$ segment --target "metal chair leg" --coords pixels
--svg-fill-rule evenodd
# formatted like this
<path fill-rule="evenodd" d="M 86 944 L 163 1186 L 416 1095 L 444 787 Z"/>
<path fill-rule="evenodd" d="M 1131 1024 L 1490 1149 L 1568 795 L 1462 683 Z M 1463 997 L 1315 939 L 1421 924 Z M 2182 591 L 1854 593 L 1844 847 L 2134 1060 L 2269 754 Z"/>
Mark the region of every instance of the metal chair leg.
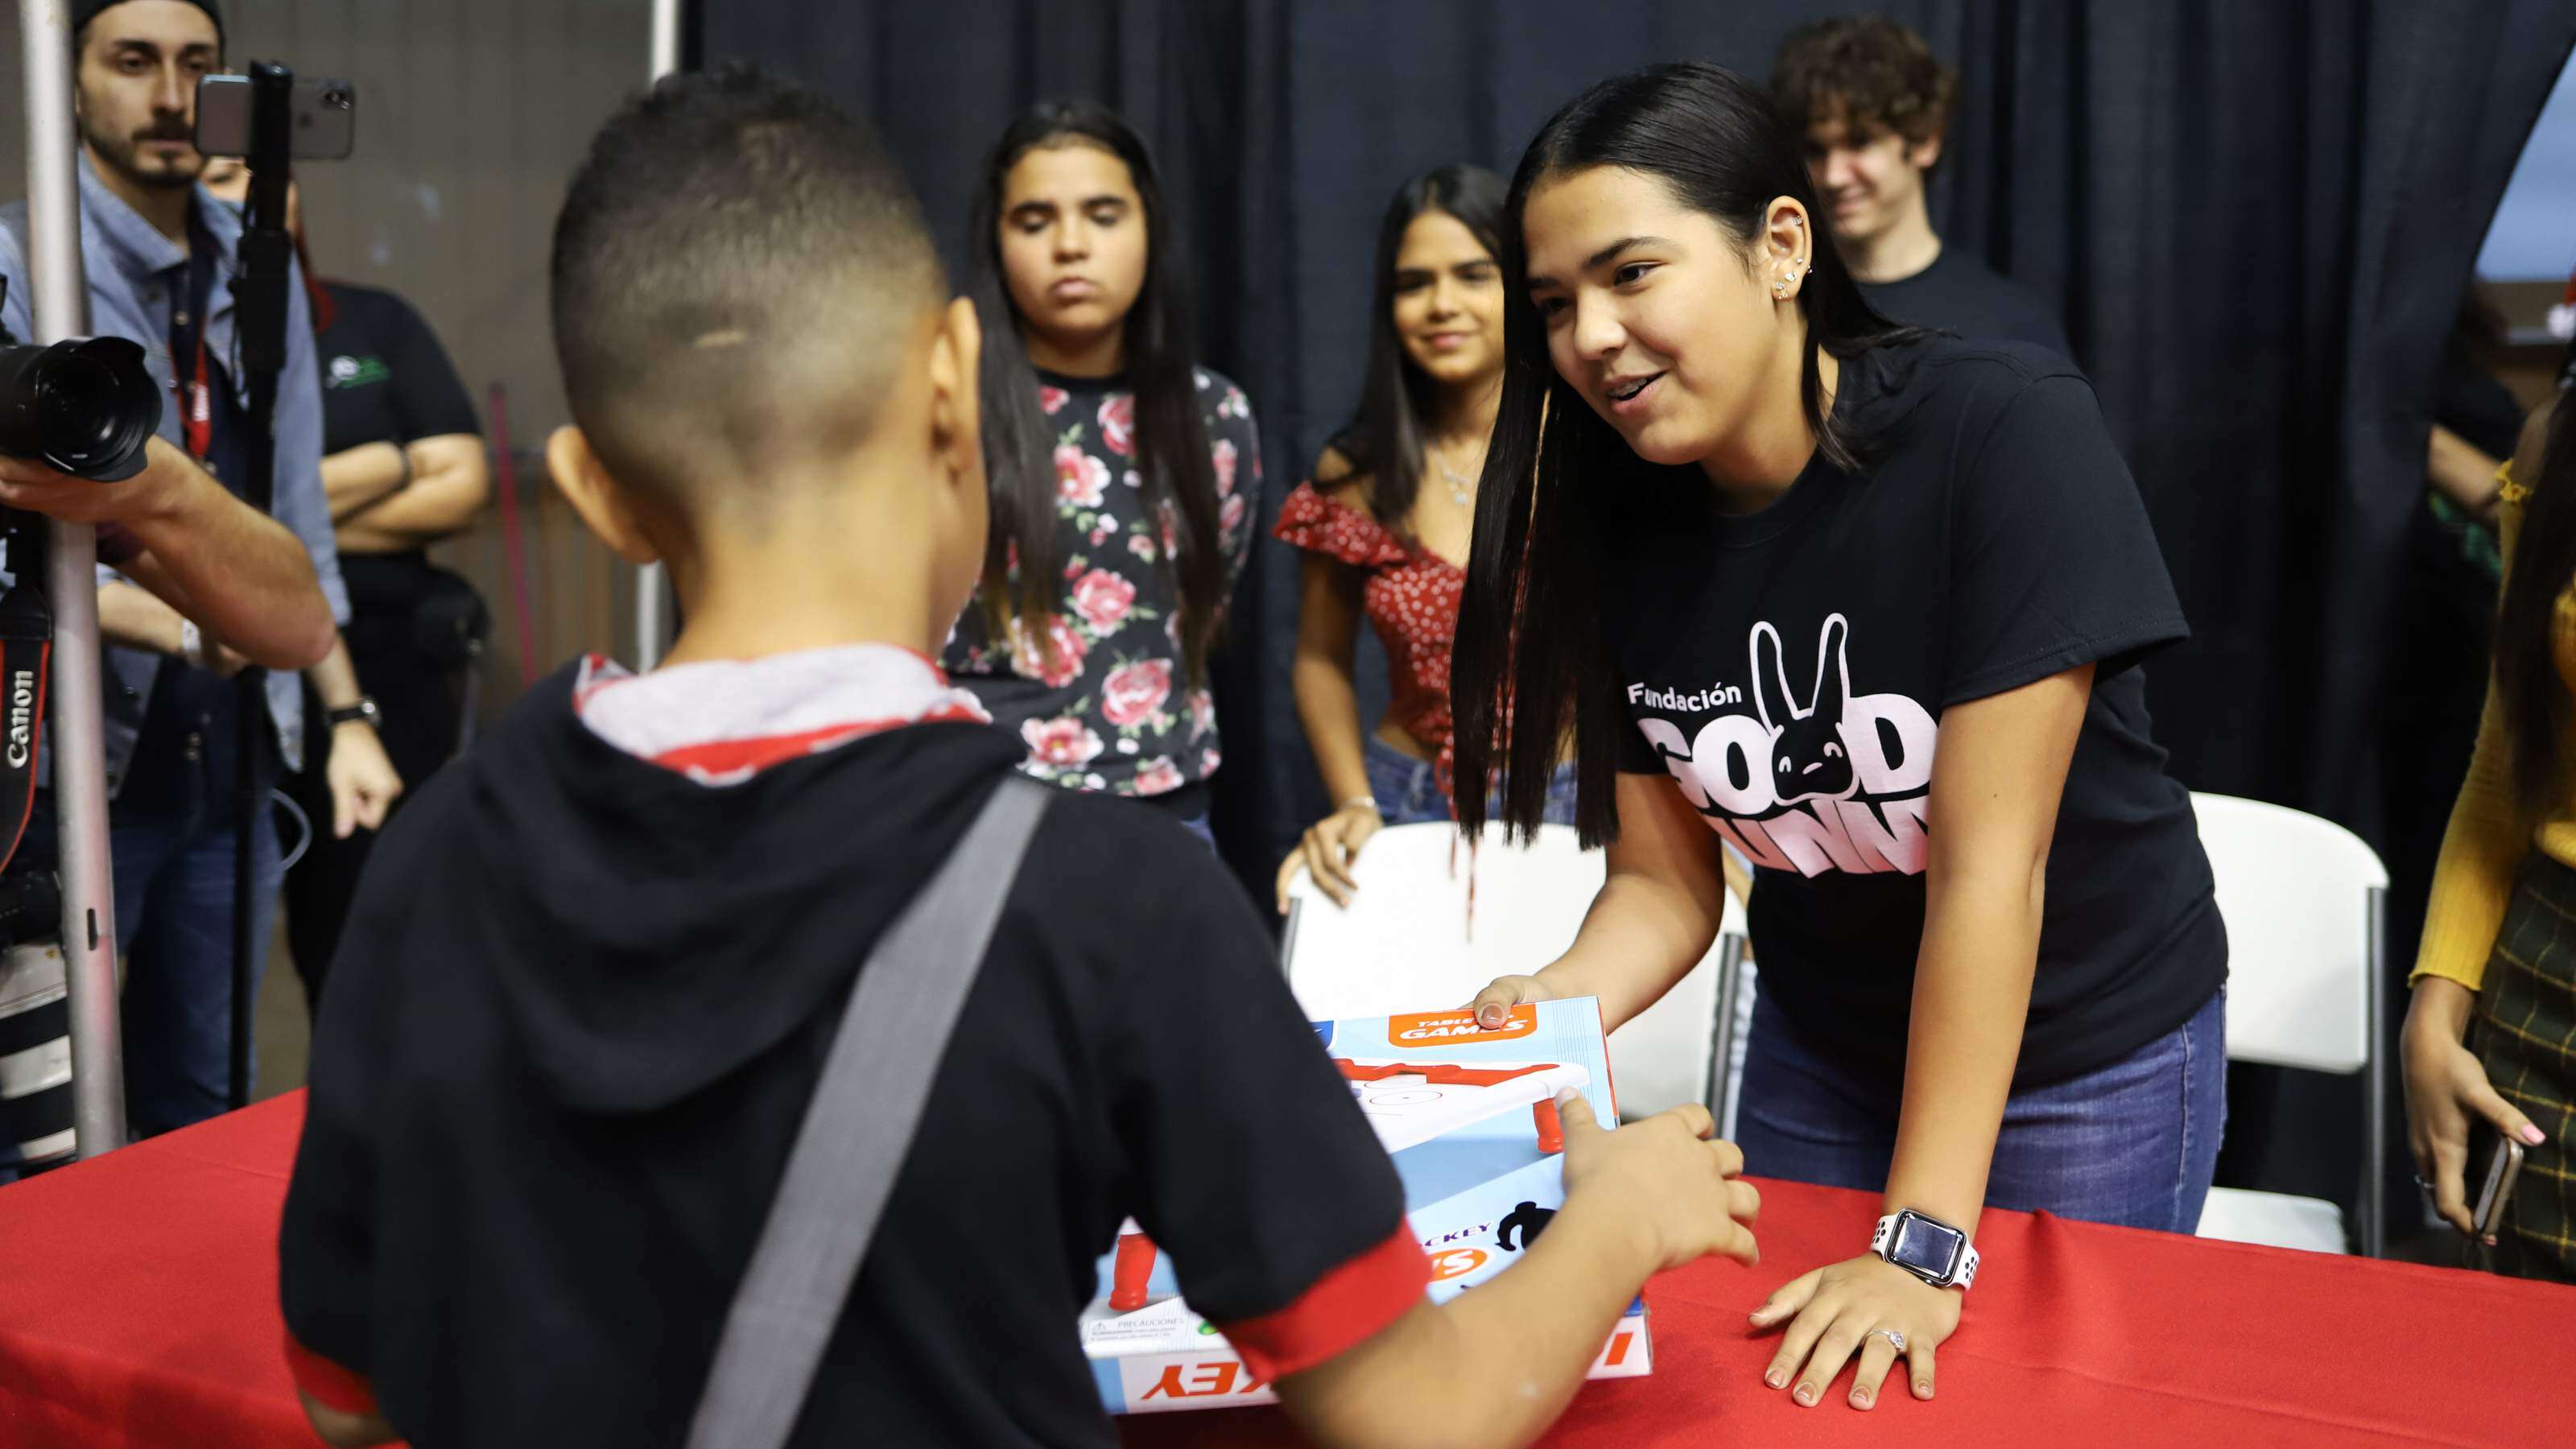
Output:
<path fill-rule="evenodd" d="M 1296 938 L 1304 902 L 1302 897 L 1291 896 L 1286 920 L 1281 933 L 1279 953 L 1279 963 L 1284 976 L 1289 974 L 1294 957 Z"/>
<path fill-rule="evenodd" d="M 2366 892 L 2366 952 L 2368 976 L 2366 1061 L 2367 1101 L 2366 1121 L 2367 1141 L 2363 1159 L 2364 1180 L 2358 1206 L 2362 1222 L 2362 1251 L 2370 1258 L 2384 1258 L 2386 1205 L 2383 1199 L 2387 1110 L 2383 1064 L 2387 993 L 2385 962 L 2385 890 L 2374 886 Z"/>
<path fill-rule="evenodd" d="M 1730 1085 L 1728 1068 L 1732 1055 L 1744 943 L 1742 936 L 1730 932 L 1721 937 L 1719 947 L 1716 1019 L 1713 1025 L 1708 1080 L 1703 1095 L 1713 1119 L 1722 1133 L 1728 1120 Z"/>

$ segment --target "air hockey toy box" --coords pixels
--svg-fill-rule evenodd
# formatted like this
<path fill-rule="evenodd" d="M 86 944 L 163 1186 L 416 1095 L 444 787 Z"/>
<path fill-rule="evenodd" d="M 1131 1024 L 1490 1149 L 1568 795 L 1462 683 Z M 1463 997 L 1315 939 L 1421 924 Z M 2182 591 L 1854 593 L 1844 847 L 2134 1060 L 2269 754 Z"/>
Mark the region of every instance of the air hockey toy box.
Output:
<path fill-rule="evenodd" d="M 1602 1126 L 1616 1125 L 1615 1107 L 1598 1004 L 1588 996 L 1517 1007 L 1504 1028 L 1483 1031 L 1464 1010 L 1313 1023 L 1394 1163 L 1405 1188 L 1409 1224 L 1432 1261 L 1430 1300 L 1443 1303 L 1511 1267 L 1563 1203 L 1562 1136 L 1553 1098 L 1567 1086 L 1581 1091 Z M 1219 1333 L 1182 1300 L 1169 1265 L 1131 1220 L 1097 1270 L 1103 1293 L 1080 1316 L 1081 1339 L 1107 1408 L 1119 1414 L 1275 1403 L 1269 1386 L 1253 1377 Z M 1621 1317 L 1587 1375 L 1594 1379 L 1649 1374 L 1653 1355 L 1642 1298 Z"/>

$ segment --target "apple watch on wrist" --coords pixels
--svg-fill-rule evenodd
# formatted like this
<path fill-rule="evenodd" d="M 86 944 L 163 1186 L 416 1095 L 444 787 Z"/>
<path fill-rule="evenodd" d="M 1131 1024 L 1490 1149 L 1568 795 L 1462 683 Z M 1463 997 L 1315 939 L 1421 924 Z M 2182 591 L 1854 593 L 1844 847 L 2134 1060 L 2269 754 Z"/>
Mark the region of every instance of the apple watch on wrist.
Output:
<path fill-rule="evenodd" d="M 1963 1230 L 1908 1208 L 1878 1219 L 1871 1247 L 1874 1253 L 1935 1287 L 1956 1286 L 1964 1290 L 1973 1284 L 1980 1257 Z"/>

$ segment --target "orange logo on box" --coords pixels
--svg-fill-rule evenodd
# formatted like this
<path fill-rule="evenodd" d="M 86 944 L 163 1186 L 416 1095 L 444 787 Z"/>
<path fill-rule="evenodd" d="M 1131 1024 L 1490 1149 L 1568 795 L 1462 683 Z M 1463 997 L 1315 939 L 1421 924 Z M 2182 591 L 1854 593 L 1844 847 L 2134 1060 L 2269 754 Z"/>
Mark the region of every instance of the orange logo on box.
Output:
<path fill-rule="evenodd" d="M 1473 1273 L 1489 1259 L 1483 1250 L 1472 1248 L 1456 1248 L 1442 1251 L 1430 1256 L 1433 1282 L 1447 1281 Z"/>
<path fill-rule="evenodd" d="M 1488 1030 L 1479 1025 L 1473 1012 L 1463 1010 L 1444 1012 L 1391 1015 L 1387 1029 L 1391 1043 L 1408 1047 L 1434 1047 L 1455 1043 L 1503 1041 L 1533 1035 L 1537 1029 L 1537 1014 L 1533 1005 L 1512 1007 L 1505 1026 Z"/>
<path fill-rule="evenodd" d="M 1253 1393 L 1264 1385 L 1239 1362 L 1220 1360 L 1167 1365 L 1157 1382 L 1140 1396 L 1141 1401 L 1158 1397 L 1181 1398 Z"/>

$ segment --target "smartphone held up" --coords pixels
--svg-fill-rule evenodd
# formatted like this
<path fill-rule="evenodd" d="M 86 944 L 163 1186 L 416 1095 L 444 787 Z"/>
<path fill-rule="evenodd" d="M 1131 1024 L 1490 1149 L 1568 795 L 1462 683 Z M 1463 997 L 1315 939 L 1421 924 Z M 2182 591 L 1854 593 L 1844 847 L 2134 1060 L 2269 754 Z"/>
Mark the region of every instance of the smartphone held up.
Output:
<path fill-rule="evenodd" d="M 288 112 L 291 157 L 300 161 L 346 160 L 354 151 L 356 90 L 349 81 L 324 77 L 305 77 L 295 80 Z M 254 80 L 246 74 L 213 74 L 202 77 L 198 84 L 195 144 L 201 155 L 248 158 L 252 149 Z"/>

